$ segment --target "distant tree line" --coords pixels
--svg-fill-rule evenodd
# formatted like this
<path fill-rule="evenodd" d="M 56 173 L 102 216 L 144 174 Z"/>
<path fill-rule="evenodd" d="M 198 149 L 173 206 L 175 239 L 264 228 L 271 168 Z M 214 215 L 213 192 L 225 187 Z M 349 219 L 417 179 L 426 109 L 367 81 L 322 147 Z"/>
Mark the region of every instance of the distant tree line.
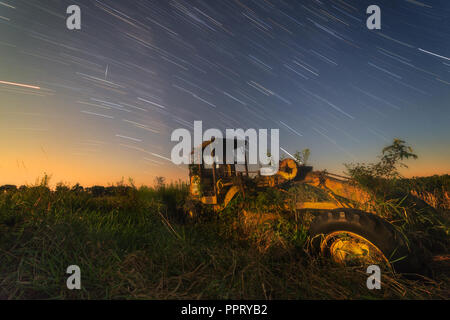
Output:
<path fill-rule="evenodd" d="M 110 196 L 127 195 L 135 187 L 122 185 L 120 186 L 107 186 L 109 187 L 100 186 L 84 187 L 78 184 L 71 187 L 64 185 L 60 184 L 56 186 L 54 192 L 58 193 L 67 192 L 79 193 L 84 192 L 92 195 L 95 197 Z M 15 185 L 4 185 L 0 187 L 0 193 L 11 193 L 19 191 L 23 191 L 36 188 L 45 189 L 50 192 L 50 189 L 46 186 L 27 186 L 23 185 L 19 187 Z"/>

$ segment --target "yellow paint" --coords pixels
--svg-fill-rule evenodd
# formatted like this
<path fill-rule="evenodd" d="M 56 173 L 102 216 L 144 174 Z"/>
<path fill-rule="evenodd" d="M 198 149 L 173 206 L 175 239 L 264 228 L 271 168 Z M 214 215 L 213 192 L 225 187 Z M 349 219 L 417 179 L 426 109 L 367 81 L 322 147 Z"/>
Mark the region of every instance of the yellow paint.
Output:
<path fill-rule="evenodd" d="M 329 252 L 333 260 L 337 263 L 345 265 L 346 264 L 357 261 L 363 264 L 379 264 L 383 263 L 389 265 L 388 259 L 385 256 L 380 249 L 371 242 L 360 235 L 346 231 L 336 231 L 327 235 L 321 244 L 321 250 L 322 254 L 325 254 L 326 248 L 329 247 Z"/>

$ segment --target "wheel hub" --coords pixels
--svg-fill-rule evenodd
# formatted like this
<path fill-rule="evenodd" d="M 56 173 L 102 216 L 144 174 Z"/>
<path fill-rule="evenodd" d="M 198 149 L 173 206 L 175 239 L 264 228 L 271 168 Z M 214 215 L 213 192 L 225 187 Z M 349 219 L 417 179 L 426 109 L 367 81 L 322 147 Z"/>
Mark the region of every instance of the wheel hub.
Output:
<path fill-rule="evenodd" d="M 345 231 L 337 231 L 327 235 L 321 245 L 322 254 L 325 254 L 327 250 L 334 262 L 344 265 L 358 265 L 381 264 L 385 263 L 389 264 L 386 258 L 379 248 L 363 237 L 354 233 Z"/>

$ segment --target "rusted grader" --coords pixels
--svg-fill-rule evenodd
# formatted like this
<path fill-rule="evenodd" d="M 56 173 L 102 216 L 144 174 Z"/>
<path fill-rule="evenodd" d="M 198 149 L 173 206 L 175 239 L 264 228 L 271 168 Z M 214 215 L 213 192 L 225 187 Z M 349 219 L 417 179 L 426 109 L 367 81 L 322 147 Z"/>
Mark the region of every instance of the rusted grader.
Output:
<path fill-rule="evenodd" d="M 295 202 L 295 209 L 312 214 L 312 220 L 309 225 L 309 235 L 313 251 L 328 257 L 338 263 L 346 265 L 366 265 L 375 264 L 388 266 L 397 272 L 420 272 L 423 264 L 411 250 L 406 239 L 392 224 L 378 216 L 366 211 L 371 211 L 371 199 L 369 194 L 349 182 L 348 178 L 323 172 L 314 172 L 312 167 L 303 165 L 292 159 L 285 159 L 280 161 L 278 173 L 270 176 L 261 175 L 260 170 L 250 170 L 247 161 L 247 155 L 245 151 L 245 162 L 239 171 L 237 163 L 227 164 L 215 163 L 211 165 L 201 164 L 191 164 L 189 168 L 190 182 L 190 194 L 186 207 L 187 211 L 191 217 L 201 214 L 202 210 L 206 207 L 220 214 L 239 193 L 245 199 L 247 193 L 262 191 L 272 188 L 286 189 L 292 186 L 301 184 L 319 188 L 328 194 L 330 201 Z M 201 154 L 209 144 L 215 139 L 202 143 Z M 222 140 L 223 154 L 226 154 L 226 140 Z M 235 138 L 234 144 L 236 152 L 238 144 Z M 215 159 L 214 150 L 211 156 Z"/>

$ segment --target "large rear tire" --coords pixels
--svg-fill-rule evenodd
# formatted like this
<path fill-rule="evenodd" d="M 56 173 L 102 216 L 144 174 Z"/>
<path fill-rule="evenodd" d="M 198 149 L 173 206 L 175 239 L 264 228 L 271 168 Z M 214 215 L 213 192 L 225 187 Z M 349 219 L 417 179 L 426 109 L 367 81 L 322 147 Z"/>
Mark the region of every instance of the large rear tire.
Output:
<path fill-rule="evenodd" d="M 409 247 L 406 239 L 394 226 L 385 220 L 373 214 L 354 209 L 343 208 L 317 213 L 310 226 L 309 231 L 313 250 L 329 257 L 336 262 L 347 265 L 358 263 L 367 265 L 372 264 L 387 265 L 392 268 L 395 272 L 404 273 L 423 273 L 425 269 L 425 265 Z"/>

